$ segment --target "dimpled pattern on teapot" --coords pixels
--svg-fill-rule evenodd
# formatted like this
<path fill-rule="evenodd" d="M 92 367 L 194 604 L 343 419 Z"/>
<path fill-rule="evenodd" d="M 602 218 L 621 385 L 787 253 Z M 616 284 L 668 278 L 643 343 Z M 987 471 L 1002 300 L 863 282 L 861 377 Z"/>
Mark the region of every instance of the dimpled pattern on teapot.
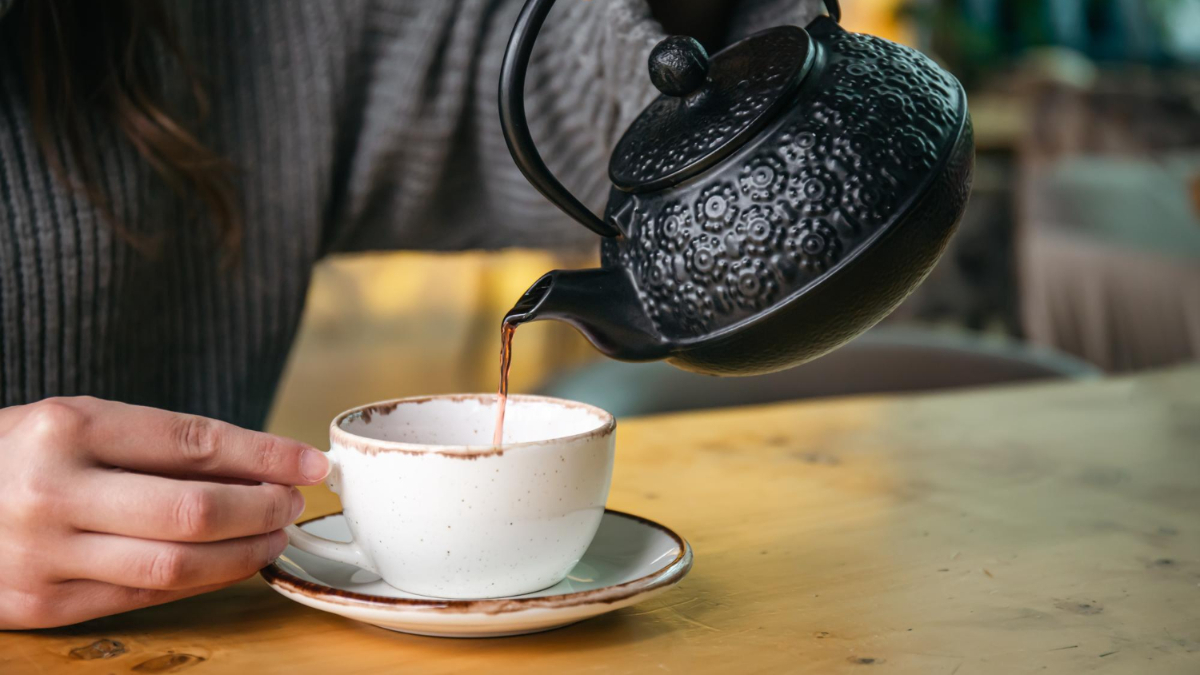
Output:
<path fill-rule="evenodd" d="M 729 57 L 740 61 L 733 71 L 710 75 L 710 85 L 698 105 L 686 99 L 665 96 L 653 101 L 634 123 L 634 133 L 625 134 L 615 149 L 609 173 L 614 183 L 627 188 L 662 180 L 705 157 L 754 125 L 769 109 L 782 93 L 794 84 L 793 79 L 807 50 L 807 42 L 801 31 L 772 31 L 762 37 L 764 44 L 754 52 L 738 53 L 737 47 Z M 679 115 L 679 107 L 691 107 L 691 115 Z M 754 77 L 744 77 L 748 71 Z"/>
<path fill-rule="evenodd" d="M 632 195 L 613 190 L 607 214 L 628 236 L 603 241 L 603 266 L 621 265 L 632 272 L 644 309 L 663 335 L 676 339 L 702 336 L 734 324 L 776 304 L 821 278 L 833 267 L 853 257 L 904 212 L 902 201 L 918 196 L 943 150 L 965 123 L 965 102 L 960 86 L 920 52 L 875 37 L 838 31 L 811 33 L 827 60 L 803 83 L 798 102 L 757 139 L 726 161 L 740 162 L 739 169 L 714 170 L 695 178 L 682 199 L 655 199 L 655 193 Z"/>

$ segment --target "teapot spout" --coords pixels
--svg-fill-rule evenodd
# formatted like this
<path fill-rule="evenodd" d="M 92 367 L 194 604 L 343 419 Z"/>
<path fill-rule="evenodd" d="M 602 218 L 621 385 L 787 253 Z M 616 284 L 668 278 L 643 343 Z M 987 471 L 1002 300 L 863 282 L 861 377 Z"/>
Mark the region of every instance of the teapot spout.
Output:
<path fill-rule="evenodd" d="M 651 361 L 669 357 L 669 346 L 655 328 L 643 308 L 628 274 L 615 267 L 583 270 L 558 270 L 547 273 L 530 287 L 505 317 L 505 324 L 518 324 L 540 320 L 556 320 L 571 324 L 602 353 L 611 358 L 626 361 Z"/>

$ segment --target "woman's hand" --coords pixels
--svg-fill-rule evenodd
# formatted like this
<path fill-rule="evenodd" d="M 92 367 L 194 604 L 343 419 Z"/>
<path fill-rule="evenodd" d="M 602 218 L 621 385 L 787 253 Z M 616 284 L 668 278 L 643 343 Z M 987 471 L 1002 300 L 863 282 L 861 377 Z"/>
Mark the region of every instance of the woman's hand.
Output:
<path fill-rule="evenodd" d="M 297 441 L 250 431 L 205 418 L 89 398 L 59 398 L 0 410 L 0 602 L 0 629 L 28 629 L 63 625 L 181 598 L 224 587 L 253 575 L 283 552 L 288 540 L 281 529 L 299 515 L 305 502 L 293 485 L 319 483 L 330 467 L 323 454 Z"/>

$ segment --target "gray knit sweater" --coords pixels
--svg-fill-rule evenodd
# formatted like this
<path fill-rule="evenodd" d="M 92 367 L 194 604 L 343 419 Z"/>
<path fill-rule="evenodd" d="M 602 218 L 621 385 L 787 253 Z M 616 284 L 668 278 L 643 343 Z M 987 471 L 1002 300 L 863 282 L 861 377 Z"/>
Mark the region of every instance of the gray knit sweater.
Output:
<path fill-rule="evenodd" d="M 394 248 L 443 250 L 511 246 L 561 246 L 590 241 L 588 232 L 564 217 L 530 188 L 513 165 L 500 134 L 495 101 L 499 64 L 519 0 L 173 0 L 169 5 L 189 57 L 206 77 L 214 109 L 203 140 L 234 162 L 246 229 L 241 265 L 222 265 L 207 227 L 198 226 L 131 147 L 98 120 L 93 124 L 104 195 L 127 227 L 164 236 L 160 254 L 143 256 L 112 231 L 85 197 L 60 185 L 32 137 L 23 78 L 12 38 L 18 23 L 3 18 L 16 0 L 0 0 L 0 404 L 13 405 L 52 396 L 84 394 L 210 416 L 254 428 L 263 424 L 297 327 L 313 265 L 328 252 Z M 539 148 L 552 169 L 594 209 L 605 199 L 607 156 L 620 134 L 654 94 L 645 76 L 645 55 L 662 34 L 641 0 L 560 0 L 540 37 L 528 79 L 527 106 Z M 816 0 L 746 0 L 731 35 L 780 23 L 806 21 L 815 11 Z"/>

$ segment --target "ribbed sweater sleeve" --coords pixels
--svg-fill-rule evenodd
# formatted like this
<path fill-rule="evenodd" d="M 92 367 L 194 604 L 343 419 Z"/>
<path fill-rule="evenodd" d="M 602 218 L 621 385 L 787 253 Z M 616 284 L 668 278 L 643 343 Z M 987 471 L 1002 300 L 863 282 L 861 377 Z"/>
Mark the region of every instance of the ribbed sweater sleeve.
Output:
<path fill-rule="evenodd" d="M 418 46 L 401 36 L 373 32 L 362 69 L 371 74 L 365 86 L 362 122 L 339 221 L 343 226 L 333 246 L 340 251 L 399 247 L 446 250 L 511 246 L 562 247 L 586 245 L 595 241 L 591 233 L 568 219 L 530 186 L 513 163 L 502 136 L 497 112 L 497 85 L 503 53 L 522 1 L 447 0 L 412 28 L 432 37 Z M 656 94 L 645 70 L 648 54 L 664 33 L 644 0 L 562 0 L 554 7 L 538 37 L 528 72 L 525 99 L 531 130 L 539 151 L 556 177 L 594 211 L 601 212 L 608 192 L 607 161 L 620 135 Z M 737 7 L 728 39 L 785 22 L 804 24 L 819 12 L 820 0 L 747 0 Z M 413 77 L 421 79 L 419 100 L 406 97 Z M 384 11 L 389 3 L 379 2 L 372 11 Z"/>

